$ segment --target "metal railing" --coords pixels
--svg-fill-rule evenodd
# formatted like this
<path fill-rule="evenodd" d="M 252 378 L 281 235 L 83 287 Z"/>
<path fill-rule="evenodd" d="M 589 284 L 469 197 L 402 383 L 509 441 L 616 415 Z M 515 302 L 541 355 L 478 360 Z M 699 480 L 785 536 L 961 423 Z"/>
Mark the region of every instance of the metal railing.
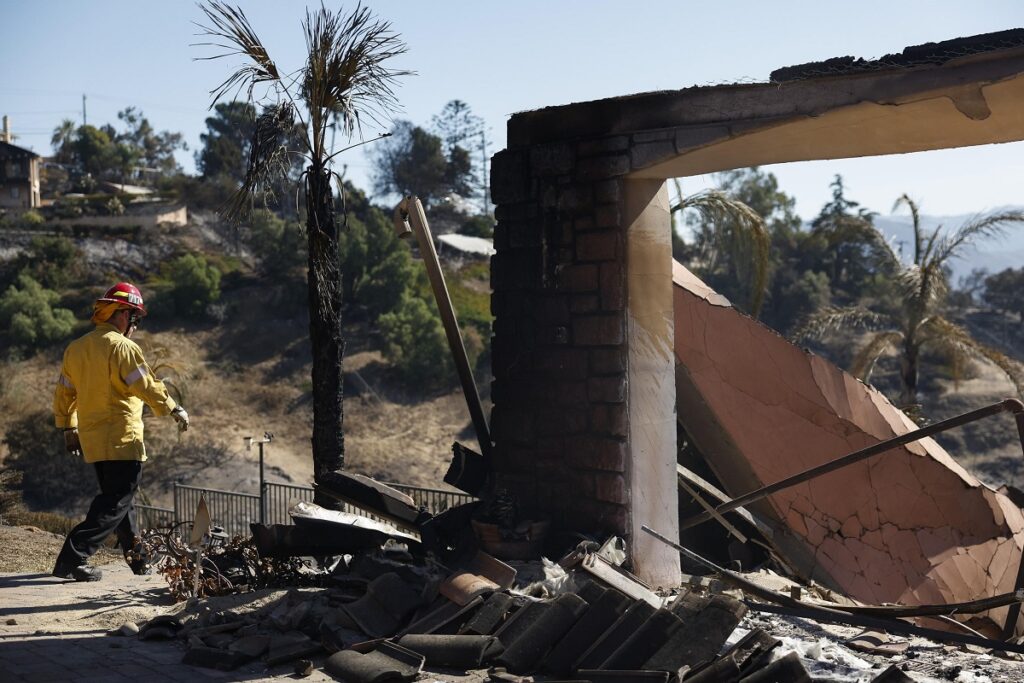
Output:
<path fill-rule="evenodd" d="M 143 529 L 152 528 L 164 528 L 173 526 L 176 522 L 176 514 L 174 508 L 166 508 L 148 505 L 135 504 L 138 526 Z"/>
<path fill-rule="evenodd" d="M 188 486 L 175 483 L 174 488 L 174 508 L 177 523 L 193 519 L 201 497 L 205 496 L 212 523 L 223 527 L 230 536 L 241 535 L 247 537 L 250 533 L 250 523 L 260 522 L 260 504 L 261 498 L 257 495 Z"/>
<path fill-rule="evenodd" d="M 314 492 L 311 487 L 266 482 L 264 486 L 264 502 L 266 514 L 265 524 L 290 524 L 291 520 L 288 513 L 290 507 L 299 501 L 312 502 Z"/>
<path fill-rule="evenodd" d="M 264 524 L 291 524 L 288 509 L 298 501 L 312 502 L 314 494 L 312 487 L 278 483 L 264 482 L 261 495 L 198 487 L 175 483 L 173 491 L 173 509 L 135 504 L 140 526 L 144 528 L 166 527 L 193 520 L 201 496 L 205 496 L 213 524 L 223 527 L 228 534 L 248 536 L 250 523 L 261 522 L 261 511 Z M 451 508 L 475 500 L 471 495 L 455 491 L 391 483 L 387 485 L 410 496 L 417 506 L 423 507 L 434 515 Z M 345 504 L 343 511 L 380 519 L 372 511 Z"/>
<path fill-rule="evenodd" d="M 476 500 L 473 496 L 464 493 L 439 489 L 412 486 L 394 483 L 390 483 L 386 485 L 412 497 L 416 505 L 425 508 L 434 515 L 446 510 Z"/>

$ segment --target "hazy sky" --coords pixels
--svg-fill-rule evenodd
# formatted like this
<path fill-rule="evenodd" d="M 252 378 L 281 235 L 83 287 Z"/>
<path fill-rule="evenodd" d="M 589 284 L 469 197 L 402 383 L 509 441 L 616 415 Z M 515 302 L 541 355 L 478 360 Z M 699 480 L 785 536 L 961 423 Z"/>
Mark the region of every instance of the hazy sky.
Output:
<path fill-rule="evenodd" d="M 366 3 L 381 17 L 391 21 L 410 48 L 393 66 L 415 70 L 419 75 L 406 79 L 398 93 L 405 110 L 401 117 L 423 125 L 451 99 L 463 99 L 487 122 L 491 154 L 504 146 L 506 118 L 518 111 L 647 91 L 736 82 L 764 82 L 774 68 L 846 55 L 875 58 L 911 45 L 1024 26 L 1024 4 L 1018 0 L 914 0 L 689 2 L 685 0 L 630 2 L 544 0 L 429 2 L 382 0 Z M 178 0 L 1 0 L 0 52 L 5 68 L 0 80 L 0 113 L 10 114 L 17 143 L 48 155 L 51 130 L 66 116 L 81 121 L 84 92 L 90 124 L 116 123 L 116 112 L 130 105 L 139 106 L 157 130 L 183 131 L 191 151 L 181 157 L 187 171 L 193 172 L 192 153 L 198 146 L 212 89 L 231 71 L 234 60 L 193 61 L 210 51 L 189 45 L 199 41 L 193 23 L 203 17 L 195 4 Z M 789 164 L 772 167 L 784 190 L 797 198 L 799 214 L 810 219 L 828 197 L 828 183 L 835 172 L 844 174 L 850 197 L 884 214 L 898 195 L 908 191 L 931 214 L 960 214 L 1007 204 L 1023 204 L 1024 142 L 1005 145 L 858 160 Z M 258 0 L 240 3 L 273 59 L 287 72 L 301 65 L 304 43 L 300 24 L 306 4 L 282 0 Z M 347 154 L 348 177 L 368 189 L 368 162 L 361 151 Z M 691 191 L 714 182 L 713 177 L 684 180 L 684 190 Z"/>

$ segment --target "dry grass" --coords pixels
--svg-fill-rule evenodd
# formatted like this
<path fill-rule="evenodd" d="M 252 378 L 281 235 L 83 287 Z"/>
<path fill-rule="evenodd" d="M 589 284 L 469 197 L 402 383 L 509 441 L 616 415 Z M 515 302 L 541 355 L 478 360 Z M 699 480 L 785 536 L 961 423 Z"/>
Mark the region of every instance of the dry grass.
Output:
<path fill-rule="evenodd" d="M 33 526 L 0 526 L 0 547 L 4 548 L 0 555 L 0 573 L 16 572 L 21 573 L 48 572 L 52 571 L 54 563 L 63 543 L 64 537 Z M 124 560 L 118 551 L 103 548 L 93 558 L 90 563 L 100 565 Z"/>
<path fill-rule="evenodd" d="M 235 321 L 243 330 L 219 328 L 144 330 L 137 338 L 152 366 L 162 362 L 181 369 L 157 371 L 174 382 L 173 396 L 182 396 L 192 419 L 192 428 L 182 436 L 170 419 L 145 416 L 147 449 L 150 459 L 143 476 L 143 489 L 151 504 L 170 505 L 173 480 L 220 489 L 256 492 L 258 479 L 258 450 L 246 451 L 244 437 L 273 433 L 275 439 L 266 449 L 267 479 L 308 485 L 313 475 L 309 442 L 312 420 L 308 352 L 300 335 L 306 322 L 270 320 L 246 311 Z M 346 359 L 346 373 L 358 372 L 360 379 L 349 381 L 345 405 L 346 463 L 350 470 L 384 480 L 420 486 L 443 487 L 442 478 L 450 458 L 451 443 L 457 439 L 475 448 L 464 400 L 460 391 L 424 398 L 408 395 L 388 380 L 387 369 L 377 351 L 359 349 L 362 331 L 351 334 L 354 342 Z M 0 399 L 0 435 L 17 417 L 33 411 L 50 411 L 52 385 L 59 368 L 60 350 L 51 350 L 17 363 L 5 364 L 0 370 L 7 378 Z M 174 463 L 160 462 L 175 446 L 179 456 Z M 236 346 L 223 346 L 227 340 L 244 338 L 246 329 L 250 338 Z M 92 496 L 92 481 L 83 484 Z M 0 459 L 6 456 L 6 448 L 0 445 Z"/>

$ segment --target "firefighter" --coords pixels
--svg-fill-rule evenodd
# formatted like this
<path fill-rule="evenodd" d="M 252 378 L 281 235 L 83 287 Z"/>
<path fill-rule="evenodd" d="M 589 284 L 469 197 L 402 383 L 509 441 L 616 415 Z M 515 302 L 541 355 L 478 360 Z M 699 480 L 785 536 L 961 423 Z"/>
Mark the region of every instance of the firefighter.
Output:
<path fill-rule="evenodd" d="M 101 492 L 93 499 L 85 519 L 69 533 L 55 564 L 53 575 L 78 581 L 97 581 L 103 576 L 101 570 L 86 563 L 109 535 L 115 533 L 126 560 L 135 574 L 149 574 L 148 559 L 136 525 L 133 497 L 139 485 L 143 461 L 147 460 L 143 438 L 142 407 L 145 402 L 157 416 L 172 415 L 182 432 L 189 427 L 189 415 L 168 394 L 163 382 L 154 376 L 139 347 L 131 338 L 146 311 L 140 291 L 130 283 L 120 282 L 94 302 L 92 321 L 96 328 L 71 343 L 66 349 L 54 396 L 53 410 L 57 429 L 63 429 L 66 451 L 94 465 Z"/>

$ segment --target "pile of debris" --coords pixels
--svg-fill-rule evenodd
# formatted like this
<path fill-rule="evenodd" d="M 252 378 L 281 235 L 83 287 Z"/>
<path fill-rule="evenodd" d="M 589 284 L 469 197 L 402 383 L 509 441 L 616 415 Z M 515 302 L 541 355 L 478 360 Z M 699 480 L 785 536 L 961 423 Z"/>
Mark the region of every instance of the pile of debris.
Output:
<path fill-rule="evenodd" d="M 717 566 L 718 579 L 697 579 L 668 595 L 659 595 L 622 567 L 627 561 L 624 544 L 618 538 L 580 543 L 556 563 L 502 561 L 481 549 L 481 519 L 505 517 L 503 540 L 486 547 L 514 555 L 535 553 L 539 547 L 528 533 L 538 525 L 515 522 L 513 505 L 476 502 L 433 516 L 413 506 L 401 493 L 359 475 L 340 474 L 319 485 L 324 492 L 371 511 L 375 518 L 299 502 L 291 510 L 295 525 L 254 525 L 251 545 L 226 545 L 195 565 L 206 571 L 195 585 L 208 588 L 231 584 L 234 592 L 271 585 L 269 573 L 238 570 L 229 576 L 224 568 L 238 565 L 231 558 L 258 552 L 258 562 L 278 562 L 290 579 L 318 586 L 278 592 L 266 603 L 240 599 L 236 607 L 214 609 L 204 601 L 190 600 L 182 611 L 153 619 L 138 630 L 140 639 L 176 638 L 186 643 L 185 664 L 229 671 L 261 659 L 269 668 L 294 662 L 297 674 L 310 674 L 316 662 L 337 679 L 359 683 L 414 680 L 422 672 L 475 672 L 475 678 L 509 682 L 530 679 L 662 683 L 829 680 L 812 678 L 796 652 L 779 646 L 781 640 L 746 617 L 751 599 L 806 604 Z M 180 568 L 192 559 L 191 554 L 164 557 L 162 571 L 187 587 Z M 889 682 L 914 680 L 893 665 L 872 680 Z M 294 570 L 299 556 L 306 557 L 302 573 Z"/>
<path fill-rule="evenodd" d="M 772 652 L 780 643 L 761 629 L 752 630 L 720 654 L 748 608 L 734 597 L 686 591 L 665 599 L 615 564 L 624 558 L 613 541 L 598 549 L 583 547 L 565 557 L 560 565 L 549 565 L 540 581 L 516 584 L 517 569 L 481 551 L 446 576 L 439 565 L 416 556 L 405 544 L 392 543 L 343 561 L 328 576 L 330 587 L 314 590 L 293 590 L 255 612 L 203 610 L 198 602 L 177 615 L 162 615 L 143 625 L 138 636 L 143 639 L 178 638 L 189 644 L 183 663 L 228 670 L 261 657 L 269 667 L 300 660 L 298 671 L 310 669 L 308 658 L 329 652 L 324 669 L 344 681 L 413 680 L 425 667 L 465 671 L 491 667 L 489 676 L 506 682 L 534 673 L 592 681 L 668 681 L 672 676 L 695 681 L 811 680 L 794 653 L 772 661 Z"/>

